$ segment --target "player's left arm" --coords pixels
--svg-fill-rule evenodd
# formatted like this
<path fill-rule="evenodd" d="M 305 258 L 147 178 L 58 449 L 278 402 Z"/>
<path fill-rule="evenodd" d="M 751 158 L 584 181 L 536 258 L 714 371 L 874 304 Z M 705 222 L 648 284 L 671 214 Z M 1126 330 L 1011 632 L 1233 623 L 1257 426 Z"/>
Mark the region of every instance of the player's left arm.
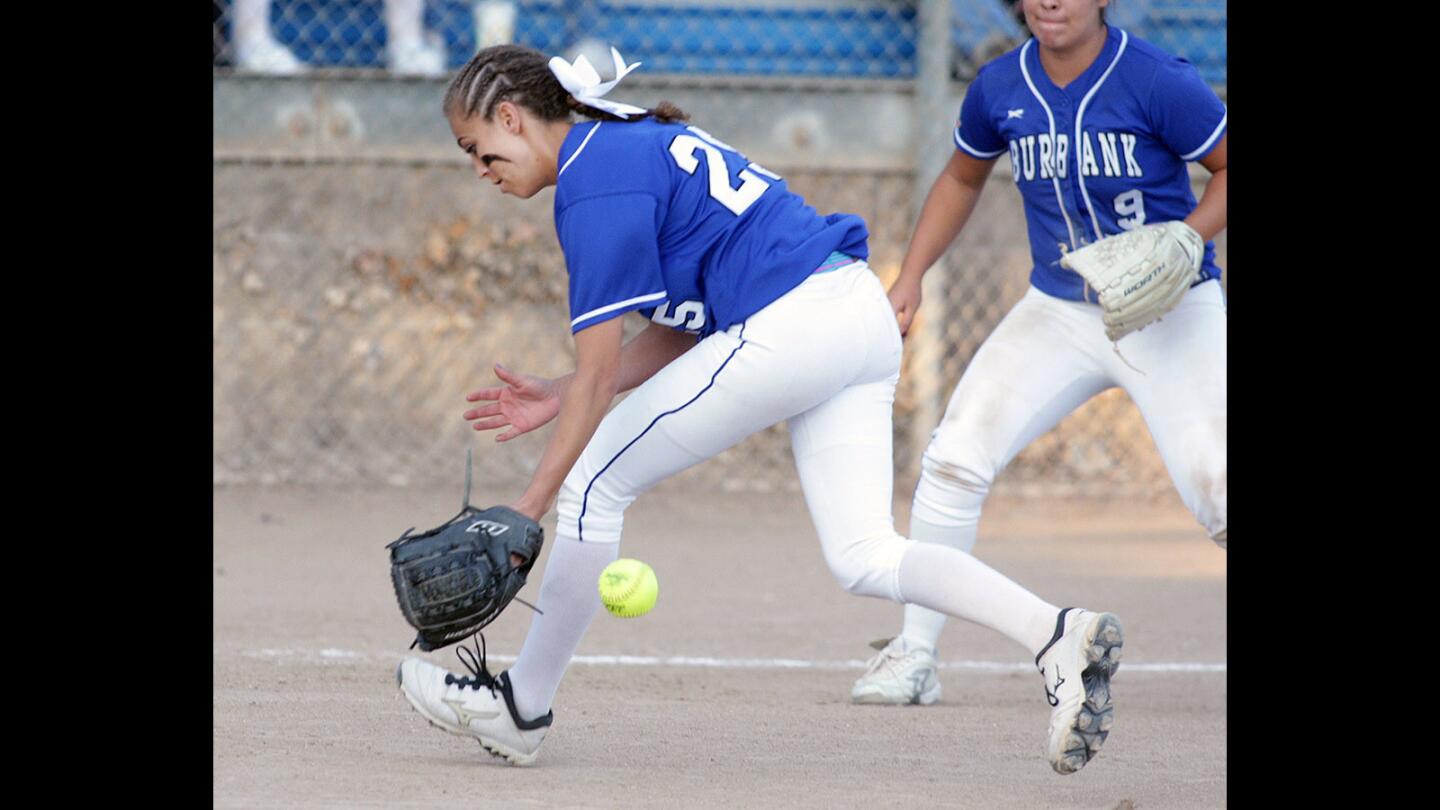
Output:
<path fill-rule="evenodd" d="M 1226 228 L 1228 193 L 1227 152 L 1228 133 L 1225 133 L 1211 151 L 1197 162 L 1211 172 L 1211 176 L 1195 209 L 1183 220 L 1200 235 L 1203 241 L 1209 241 Z"/>
<path fill-rule="evenodd" d="M 695 336 L 655 323 L 649 323 L 648 327 L 622 346 L 617 383 L 617 393 L 627 392 L 645 382 L 662 368 L 696 345 L 697 340 Z M 550 383 L 555 396 L 563 399 L 575 375 L 571 373 L 555 379 Z"/>
<path fill-rule="evenodd" d="M 646 381 L 661 369 L 696 345 L 698 339 L 694 336 L 656 323 L 650 323 L 647 328 L 627 343 L 623 349 L 618 381 L 618 392 L 624 392 L 633 389 Z"/>
<path fill-rule="evenodd" d="M 618 391 L 623 335 L 622 318 L 611 318 L 573 333 L 577 350 L 576 370 L 566 389 L 556 421 L 556 428 L 550 437 L 530 483 L 522 496 L 511 508 L 538 521 L 549 511 L 564 480 L 595 432 Z"/>

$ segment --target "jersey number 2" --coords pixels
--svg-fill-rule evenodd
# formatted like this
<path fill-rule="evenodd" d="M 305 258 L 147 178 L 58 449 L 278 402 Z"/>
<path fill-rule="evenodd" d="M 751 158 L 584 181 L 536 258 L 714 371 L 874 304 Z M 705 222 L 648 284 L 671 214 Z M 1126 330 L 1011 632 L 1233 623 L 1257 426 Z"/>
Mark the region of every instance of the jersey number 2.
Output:
<path fill-rule="evenodd" d="M 741 214 L 757 200 L 770 185 L 758 175 L 763 174 L 778 180 L 779 176 L 754 163 L 749 163 L 747 167 L 739 172 L 740 186 L 731 187 L 727 166 L 720 150 L 737 151 L 694 126 L 686 128 L 693 134 L 680 134 L 671 143 L 669 151 L 682 171 L 693 175 L 700 164 L 695 154 L 697 150 L 704 153 L 708 169 L 710 196 L 737 215 Z"/>

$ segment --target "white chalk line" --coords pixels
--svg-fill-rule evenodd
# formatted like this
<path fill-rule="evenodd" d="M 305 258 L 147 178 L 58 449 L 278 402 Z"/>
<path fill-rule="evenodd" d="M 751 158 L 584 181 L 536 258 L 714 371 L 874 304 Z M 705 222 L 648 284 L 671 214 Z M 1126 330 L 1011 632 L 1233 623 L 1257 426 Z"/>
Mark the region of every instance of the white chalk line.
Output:
<path fill-rule="evenodd" d="M 868 662 L 858 659 L 836 660 L 816 660 L 781 658 L 728 658 L 681 656 L 583 655 L 576 655 L 572 663 L 595 666 L 682 667 L 709 669 L 784 670 L 864 670 Z M 368 652 L 331 648 L 308 650 L 265 648 L 240 652 L 243 657 L 278 660 L 330 661 L 399 661 L 407 653 L 385 652 Z M 1145 663 L 1124 661 L 1120 669 L 1125 672 L 1172 673 L 1227 673 L 1227 663 L 1185 662 L 1161 662 Z M 971 660 L 939 661 L 939 669 L 1000 673 L 1023 672 L 1032 673 L 1037 670 L 1032 663 Z M 487 660 L 502 663 L 513 663 L 517 658 L 512 655 L 489 654 Z"/>

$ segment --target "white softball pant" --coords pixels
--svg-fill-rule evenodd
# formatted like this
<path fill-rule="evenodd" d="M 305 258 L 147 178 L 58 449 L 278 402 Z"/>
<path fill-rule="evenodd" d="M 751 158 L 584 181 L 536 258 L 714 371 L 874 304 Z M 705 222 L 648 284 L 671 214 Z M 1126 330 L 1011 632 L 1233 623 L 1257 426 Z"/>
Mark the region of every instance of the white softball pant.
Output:
<path fill-rule="evenodd" d="M 527 718 L 548 711 L 570 659 L 600 606 L 595 582 L 604 566 L 617 557 L 625 509 L 641 494 L 663 479 L 715 455 L 770 425 L 788 419 L 798 476 L 829 568 L 846 591 L 911 603 L 987 625 L 1038 652 L 1052 633 L 1057 609 L 962 551 L 934 543 L 919 543 L 896 534 L 893 521 L 892 407 L 901 361 L 901 337 L 883 286 L 863 262 L 813 276 L 741 325 L 705 338 L 641 385 L 607 415 L 565 481 L 559 497 L 557 528 L 531 628 L 511 673 L 517 710 Z"/>
<path fill-rule="evenodd" d="M 1227 313 L 1219 281 L 1209 281 L 1192 288 L 1171 314 L 1118 342 L 1123 361 L 1105 335 L 1098 305 L 1057 299 L 1032 287 L 985 341 L 965 371 L 925 452 L 911 515 L 932 525 L 969 530 L 978 522 L 981 506 L 997 474 L 1025 447 L 1094 395 L 1118 385 L 1132 397 L 1145 421 L 1183 501 L 1210 535 L 1223 546 L 1227 541 Z"/>
<path fill-rule="evenodd" d="M 907 542 L 895 534 L 892 515 L 892 408 L 901 360 L 901 337 L 882 285 L 863 261 L 815 275 L 743 323 L 707 337 L 640 386 L 607 415 L 566 480 L 558 500 L 557 537 L 588 543 L 618 543 L 625 510 L 635 498 L 665 478 L 715 455 L 768 426 L 787 419 L 800 481 L 831 570 L 848 590 L 896 599 L 895 572 Z"/>

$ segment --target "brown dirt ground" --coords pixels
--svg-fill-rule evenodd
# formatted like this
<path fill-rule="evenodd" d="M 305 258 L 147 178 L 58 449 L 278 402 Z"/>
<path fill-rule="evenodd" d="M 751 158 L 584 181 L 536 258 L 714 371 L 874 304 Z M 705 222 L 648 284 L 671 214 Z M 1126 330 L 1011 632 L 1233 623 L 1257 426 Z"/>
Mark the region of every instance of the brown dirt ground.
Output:
<path fill-rule="evenodd" d="M 413 712 L 395 687 L 394 671 L 411 638 L 394 602 L 383 545 L 412 524 L 431 525 L 450 517 L 459 505 L 459 492 L 279 490 L 220 488 L 214 492 L 213 799 L 217 807 L 429 806 L 576 807 L 776 807 L 894 806 L 1139 808 L 1224 807 L 1227 787 L 1227 673 L 1122 671 L 1115 682 L 1116 725 L 1101 755 L 1078 774 L 1061 778 L 1041 757 L 1048 710 L 1036 675 L 952 667 L 941 670 L 944 696 L 936 707 L 857 707 L 847 701 L 858 667 L 803 670 L 574 664 L 556 699 L 556 723 L 535 766 L 517 769 L 487 756 L 476 743 L 435 730 Z M 628 514 L 623 556 L 642 558 L 656 568 L 662 591 L 655 611 L 637 620 L 598 616 L 578 654 L 800 659 L 835 662 L 866 658 L 868 641 L 896 632 L 899 606 L 846 594 L 830 579 L 799 495 L 701 494 L 666 485 L 641 498 Z M 975 554 L 1052 602 L 1112 610 L 1126 624 L 1126 664 L 1226 663 L 1226 559 L 1178 503 L 1149 505 L 991 499 Z M 953 620 L 941 640 L 940 660 L 1021 663 L 1028 657 L 1016 644 L 984 628 Z M 514 656 L 529 625 L 529 611 L 515 605 L 485 632 L 492 656 Z M 428 657 L 456 671 L 461 667 L 449 648 Z M 904 498 L 896 501 L 900 528 L 907 524 Z M 534 578 L 521 597 L 539 591 Z"/>

